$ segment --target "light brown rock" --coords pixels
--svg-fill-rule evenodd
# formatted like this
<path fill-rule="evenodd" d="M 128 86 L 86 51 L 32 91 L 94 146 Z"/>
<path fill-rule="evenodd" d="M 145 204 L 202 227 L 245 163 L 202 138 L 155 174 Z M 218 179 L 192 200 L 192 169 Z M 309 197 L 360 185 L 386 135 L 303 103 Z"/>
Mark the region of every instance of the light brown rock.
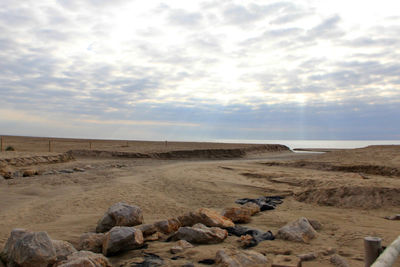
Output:
<path fill-rule="evenodd" d="M 217 266 L 224 267 L 247 267 L 245 266 L 260 267 L 265 266 L 268 262 L 267 258 L 263 255 L 257 252 L 249 250 L 244 251 L 232 250 L 219 250 L 216 254 L 216 262 Z"/>
<path fill-rule="evenodd" d="M 224 209 L 221 215 L 231 220 L 232 222 L 237 223 L 247 223 L 251 221 L 251 211 L 248 209 L 240 207 L 231 207 L 233 208 L 228 208 Z"/>
<path fill-rule="evenodd" d="M 38 175 L 38 171 L 35 169 L 27 169 L 23 170 L 23 177 L 28 177 L 36 175 Z"/>
<path fill-rule="evenodd" d="M 115 254 L 122 251 L 131 250 L 142 247 L 144 241 L 142 232 L 140 230 L 133 227 L 115 226 L 107 233 L 104 240 L 103 245 L 102 253 L 106 256 Z"/>
<path fill-rule="evenodd" d="M 25 267 L 47 267 L 47 266 L 55 263 L 57 259 L 56 255 L 56 251 L 50 238 L 46 232 L 34 232 L 30 233 L 27 233 L 17 240 L 14 245 L 10 252 L 9 261 L 18 265 Z"/>
<path fill-rule="evenodd" d="M 197 224 L 192 227 L 180 227 L 175 236 L 176 240 L 177 239 L 185 240 L 191 243 L 198 244 L 213 244 L 220 243 L 224 241 L 228 235 L 228 233 L 226 230 L 216 227 L 208 227 L 202 224 Z"/>
<path fill-rule="evenodd" d="M 317 233 L 306 218 L 303 217 L 293 222 L 289 223 L 278 230 L 276 237 L 277 238 L 291 241 L 308 243 L 309 242 L 317 236 Z"/>
<path fill-rule="evenodd" d="M 158 232 L 156 232 L 151 235 L 147 235 L 149 236 L 144 237 L 144 242 L 151 241 L 156 241 L 160 239 L 160 235 L 159 235 L 160 233 Z"/>
<path fill-rule="evenodd" d="M 247 235 L 240 236 L 239 240 L 238 238 L 238 242 L 239 242 L 241 247 L 243 248 L 247 248 L 254 242 L 253 239 L 254 239 L 251 235 L 245 234 Z"/>
<path fill-rule="evenodd" d="M 73 245 L 72 244 L 66 241 L 58 240 L 52 240 L 52 242 L 56 252 L 57 261 L 63 260 L 67 259 L 67 255 L 68 256 L 78 251 L 73 247 Z"/>
<path fill-rule="evenodd" d="M 270 267 L 301 267 L 301 259 L 295 256 L 282 255 L 278 255 L 273 259 L 272 266 Z"/>
<path fill-rule="evenodd" d="M 337 254 L 335 254 L 330 257 L 330 262 L 336 266 L 339 267 L 348 267 L 350 266 L 346 260 L 346 259 L 342 257 Z"/>
<path fill-rule="evenodd" d="M 181 225 L 180 221 L 177 219 L 173 218 L 171 219 L 159 221 L 154 223 L 154 225 L 158 231 L 162 233 L 167 234 L 173 233 L 177 231 Z"/>
<path fill-rule="evenodd" d="M 242 208 L 246 209 L 250 212 L 251 216 L 252 216 L 260 212 L 260 206 L 252 202 L 249 202 L 247 203 L 243 205 L 242 204 Z"/>
<path fill-rule="evenodd" d="M 105 238 L 105 234 L 103 233 L 84 233 L 84 234 L 80 236 L 79 243 L 79 247 L 78 245 L 79 250 L 91 251 L 97 253 L 101 253 L 103 244 Z"/>
<path fill-rule="evenodd" d="M 184 251 L 185 250 L 189 248 L 193 248 L 194 246 L 190 243 L 185 240 L 179 240 L 172 248 L 171 246 L 170 252 L 173 254 L 179 253 Z"/>
<path fill-rule="evenodd" d="M 218 227 L 223 228 L 234 227 L 234 223 L 229 219 L 219 214 L 217 211 L 205 208 L 200 208 L 200 209 L 194 212 L 190 212 L 182 216 L 179 216 L 178 219 L 180 222 L 182 226 L 191 226 L 200 223 L 207 226 L 212 227 Z"/>
<path fill-rule="evenodd" d="M 170 252 L 173 254 L 176 254 L 184 251 L 184 249 L 180 246 L 174 246 L 170 248 Z"/>
<path fill-rule="evenodd" d="M 316 259 L 319 255 L 320 254 L 316 252 L 312 252 L 310 253 L 306 253 L 297 255 L 298 259 L 299 257 L 301 261 L 311 261 Z"/>
<path fill-rule="evenodd" d="M 120 202 L 111 206 L 98 223 L 96 228 L 96 232 L 101 232 L 101 233 L 105 232 L 109 230 L 115 226 L 133 226 L 138 225 L 143 223 L 143 214 L 141 208 L 137 206 L 132 206 L 125 203 Z"/>
<path fill-rule="evenodd" d="M 88 251 L 80 251 L 72 254 L 68 256 L 66 260 L 62 261 L 55 265 L 55 267 L 112 267 L 112 266 L 106 257 L 105 258 L 102 254 L 98 254 Z"/>
<path fill-rule="evenodd" d="M 308 220 L 312 227 L 316 230 L 317 230 L 317 231 L 322 229 L 322 225 L 319 221 L 315 220 L 311 220 L 313 219 L 309 220 Z"/>

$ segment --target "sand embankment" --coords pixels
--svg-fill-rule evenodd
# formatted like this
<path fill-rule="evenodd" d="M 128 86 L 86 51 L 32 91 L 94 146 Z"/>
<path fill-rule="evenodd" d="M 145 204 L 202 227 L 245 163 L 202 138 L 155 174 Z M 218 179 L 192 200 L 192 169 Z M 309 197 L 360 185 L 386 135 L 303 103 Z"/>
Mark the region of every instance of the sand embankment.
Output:
<path fill-rule="evenodd" d="M 11 152 L 3 152 L 0 157 L 0 166 L 7 166 L 22 167 L 41 164 L 63 163 L 74 159 L 70 153 L 29 153 L 23 152 L 25 153 Z"/>

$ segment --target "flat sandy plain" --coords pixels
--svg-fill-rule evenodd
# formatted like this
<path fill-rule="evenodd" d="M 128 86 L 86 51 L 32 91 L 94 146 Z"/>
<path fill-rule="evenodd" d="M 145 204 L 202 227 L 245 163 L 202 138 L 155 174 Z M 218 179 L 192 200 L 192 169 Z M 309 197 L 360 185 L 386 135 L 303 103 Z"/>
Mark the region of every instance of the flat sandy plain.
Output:
<path fill-rule="evenodd" d="M 322 154 L 296 153 L 288 151 L 262 153 L 258 150 L 241 158 L 221 159 L 192 158 L 178 159 L 153 159 L 77 156 L 70 162 L 12 167 L 16 170 L 35 168 L 41 174 L 30 177 L 7 179 L 0 178 L 0 249 L 4 245 L 12 228 L 23 228 L 35 231 L 47 231 L 52 238 L 68 241 L 76 245 L 81 234 L 95 230 L 97 222 L 111 205 L 121 201 L 139 206 L 143 209 L 145 224 L 177 216 L 201 207 L 212 208 L 220 211 L 224 208 L 236 206 L 235 199 L 247 197 L 255 198 L 266 195 L 286 195 L 283 203 L 274 210 L 262 212 L 252 218 L 251 222 L 245 226 L 265 231 L 270 230 L 274 233 L 285 224 L 301 217 L 317 220 L 322 224 L 322 229 L 318 231 L 318 237 L 307 244 L 280 240 L 266 241 L 251 249 L 265 254 L 271 263 L 275 255 L 284 254 L 296 255 L 333 248 L 353 266 L 363 266 L 363 237 L 376 236 L 383 238 L 383 245 L 388 245 L 399 235 L 400 221 L 385 220 L 385 216 L 399 213 L 400 199 L 400 146 L 374 146 L 360 149 L 334 151 Z M 174 243 L 150 242 L 147 249 L 131 251 L 109 258 L 114 266 L 130 266 L 129 262 L 141 256 L 143 251 L 157 254 L 164 259 L 166 266 L 180 266 L 189 261 L 200 267 L 198 261 L 207 258 L 214 258 L 217 250 L 221 248 L 239 248 L 237 237 L 229 236 L 225 242 L 215 245 L 200 245 L 179 254 L 182 258 L 173 261 L 169 250 Z M 92 149 L 148 153 L 181 150 L 214 149 L 244 149 L 250 145 L 241 144 L 188 143 L 123 141 L 97 141 L 92 142 Z M 17 152 L 0 152 L 0 159 L 18 158 L 42 155 L 53 155 L 73 149 L 89 149 L 88 140 L 77 140 L 57 139 L 49 154 L 47 139 L 6 137 L 6 146 L 11 145 L 16 148 Z M 319 266 L 333 266 L 329 261 L 329 256 L 321 256 L 316 260 L 302 263 L 304 267 Z M 49 171 L 76 168 L 84 168 L 85 172 L 43 174 Z"/>

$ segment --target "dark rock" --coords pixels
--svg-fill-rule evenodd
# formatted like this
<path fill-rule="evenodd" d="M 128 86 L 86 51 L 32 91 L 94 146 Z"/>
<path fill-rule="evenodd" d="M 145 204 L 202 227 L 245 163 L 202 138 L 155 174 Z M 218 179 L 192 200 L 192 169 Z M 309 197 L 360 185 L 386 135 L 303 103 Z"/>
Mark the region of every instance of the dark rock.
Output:
<path fill-rule="evenodd" d="M 260 208 L 261 211 L 270 210 L 275 209 L 277 205 L 278 205 L 284 202 L 281 200 L 285 197 L 279 196 L 263 196 L 256 199 L 246 198 L 239 199 L 234 202 L 242 205 L 250 202 L 253 203 L 257 204 Z"/>
<path fill-rule="evenodd" d="M 145 224 L 141 225 L 135 226 L 135 228 L 141 230 L 143 234 L 144 237 L 150 236 L 157 232 L 157 227 L 153 224 Z"/>
<path fill-rule="evenodd" d="M 154 225 L 159 232 L 166 234 L 174 233 L 175 232 L 182 226 L 179 220 L 174 218 L 171 219 L 159 221 L 154 223 Z"/>
<path fill-rule="evenodd" d="M 247 242 L 242 242 L 245 248 L 246 247 L 252 247 L 256 246 L 260 242 L 266 240 L 274 240 L 275 238 L 271 231 L 263 232 L 262 231 L 241 226 L 234 226 L 236 227 L 232 227 L 225 229 L 227 230 L 229 234 L 241 237 L 242 236 L 248 235 L 252 237 L 252 240 L 248 239 Z"/>
<path fill-rule="evenodd" d="M 299 257 L 301 261 L 310 261 L 315 260 L 318 256 L 319 254 L 316 252 L 313 252 L 309 253 L 301 254 L 297 255 L 298 259 Z"/>
<path fill-rule="evenodd" d="M 133 226 L 138 225 L 143 223 L 143 216 L 141 208 L 137 206 L 132 206 L 125 203 L 120 202 L 111 206 L 98 223 L 96 228 L 96 232 L 101 232 L 101 233 L 105 232 L 109 230 L 115 226 Z"/>
<path fill-rule="evenodd" d="M 213 259 L 205 259 L 198 261 L 198 263 L 207 265 L 211 265 L 215 264 L 216 261 Z"/>
<path fill-rule="evenodd" d="M 52 242 L 56 252 L 57 261 L 63 260 L 67 259 L 68 256 L 78 251 L 73 247 L 73 245 L 72 244 L 66 241 L 58 240 L 52 240 Z"/>
<path fill-rule="evenodd" d="M 10 261 L 11 251 L 12 251 L 17 240 L 21 239 L 25 234 L 29 233 L 29 231 L 22 229 L 16 228 L 11 231 L 10 236 L 7 241 L 2 252 L 0 254 L 0 258 L 5 262 L 6 262 Z"/>
<path fill-rule="evenodd" d="M 67 174 L 74 173 L 74 170 L 70 169 L 64 169 L 57 171 L 60 173 L 66 173 Z"/>
<path fill-rule="evenodd" d="M 400 220 L 400 214 L 394 214 L 396 215 L 385 216 L 384 218 L 388 220 Z"/>
<path fill-rule="evenodd" d="M 144 261 L 140 263 L 137 263 L 130 266 L 139 267 L 152 267 L 163 266 L 164 264 L 164 263 L 163 259 L 159 256 L 155 254 L 149 253 L 145 253 L 144 256 Z"/>
<path fill-rule="evenodd" d="M 106 256 L 115 254 L 122 251 L 137 249 L 142 247 L 144 242 L 143 235 L 141 231 L 132 227 L 118 226 L 114 226 L 110 231 L 106 233 L 103 245 L 102 253 Z"/>

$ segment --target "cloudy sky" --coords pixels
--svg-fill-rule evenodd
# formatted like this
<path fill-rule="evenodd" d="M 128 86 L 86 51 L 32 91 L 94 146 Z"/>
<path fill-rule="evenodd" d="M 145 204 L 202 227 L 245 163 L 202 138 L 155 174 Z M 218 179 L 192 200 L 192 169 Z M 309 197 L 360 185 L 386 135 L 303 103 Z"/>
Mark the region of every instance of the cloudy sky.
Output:
<path fill-rule="evenodd" d="M 400 140 L 400 0 L 334 0 L 261 1 L 219 0 L 200 1 L 78 0 L 1 0 L 0 5 L 0 134 L 46 136 L 162 140 L 277 139 L 357 139 L 364 140 L 383 139 Z"/>

